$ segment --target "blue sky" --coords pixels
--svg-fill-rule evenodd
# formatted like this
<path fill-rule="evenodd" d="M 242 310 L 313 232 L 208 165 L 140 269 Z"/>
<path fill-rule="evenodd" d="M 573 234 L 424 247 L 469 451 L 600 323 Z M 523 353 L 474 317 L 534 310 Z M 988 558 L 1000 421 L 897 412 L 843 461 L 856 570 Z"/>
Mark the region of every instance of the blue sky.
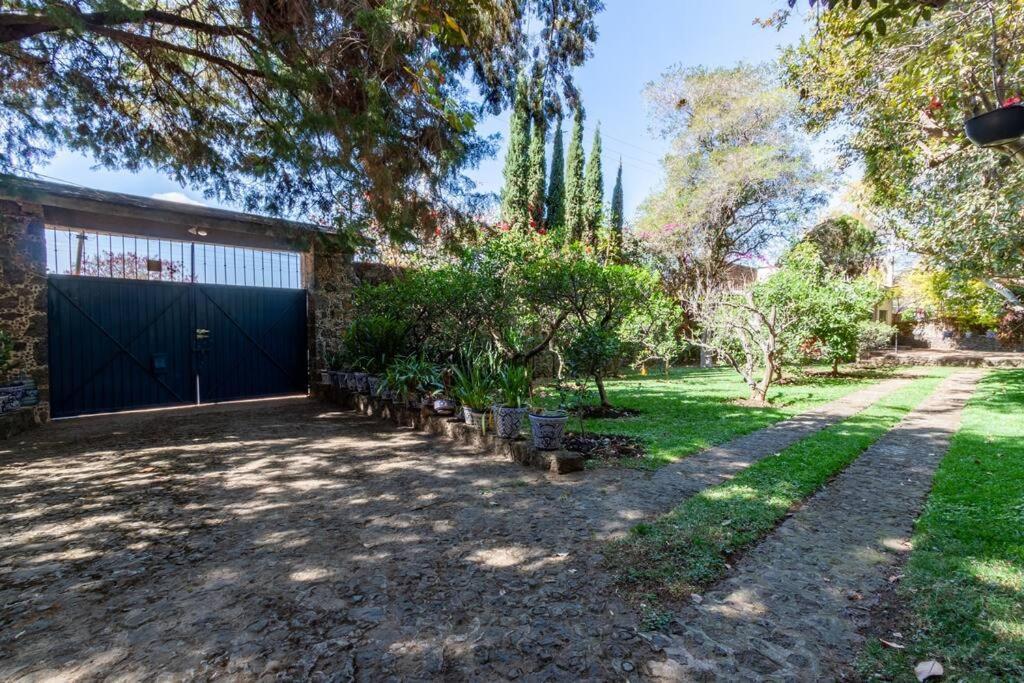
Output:
<path fill-rule="evenodd" d="M 648 134 L 648 120 L 642 89 L 672 64 L 717 66 L 770 60 L 776 57 L 780 46 L 797 40 L 804 24 L 794 20 L 781 32 L 752 25 L 755 17 L 766 15 L 785 4 L 780 0 L 606 0 L 607 8 L 598 18 L 600 35 L 592 58 L 578 71 L 576 77 L 587 111 L 585 141 L 588 151 L 594 124 L 601 121 L 604 171 L 609 196 L 620 156 L 624 166 L 624 194 L 627 216 L 631 216 L 648 192 L 657 186 L 662 176 L 657 162 L 668 145 Z M 78 154 L 59 152 L 49 165 L 36 169 L 45 176 L 95 188 L 163 198 L 184 199 L 215 205 L 204 198 L 200 189 L 181 187 L 155 170 L 138 173 L 93 168 L 93 161 Z M 482 191 L 500 191 L 503 150 L 495 157 L 469 173 Z M 506 133 L 506 115 L 483 122 L 481 133 Z"/>

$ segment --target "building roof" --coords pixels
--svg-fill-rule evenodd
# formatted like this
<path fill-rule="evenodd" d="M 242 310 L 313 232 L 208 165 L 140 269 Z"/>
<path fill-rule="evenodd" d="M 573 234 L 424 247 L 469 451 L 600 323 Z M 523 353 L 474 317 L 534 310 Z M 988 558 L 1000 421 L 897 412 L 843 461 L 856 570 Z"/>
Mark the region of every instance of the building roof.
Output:
<path fill-rule="evenodd" d="M 0 175 L 0 198 L 43 205 L 46 221 L 62 225 L 120 232 L 138 232 L 172 238 L 182 236 L 175 233 L 195 229 L 217 232 L 214 241 L 239 242 L 279 241 L 306 237 L 318 233 L 331 233 L 331 229 L 310 223 L 150 198 L 10 175 Z"/>

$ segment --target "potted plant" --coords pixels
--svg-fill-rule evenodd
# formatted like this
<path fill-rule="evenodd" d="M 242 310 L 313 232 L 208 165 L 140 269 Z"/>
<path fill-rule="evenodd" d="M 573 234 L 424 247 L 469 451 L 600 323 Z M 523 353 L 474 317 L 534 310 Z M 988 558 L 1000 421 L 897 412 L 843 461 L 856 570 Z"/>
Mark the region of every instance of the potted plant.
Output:
<path fill-rule="evenodd" d="M 382 316 L 373 316 L 354 320 L 345 334 L 344 345 L 351 358 L 355 359 L 354 363 L 356 371 L 349 381 L 349 387 L 362 393 L 375 393 L 379 385 L 379 378 L 395 358 L 399 356 L 405 345 L 405 339 L 408 327 L 402 323 Z"/>
<path fill-rule="evenodd" d="M 1013 142 L 1024 136 L 1024 105 L 1019 97 L 1013 97 L 1006 100 L 1002 107 L 970 118 L 965 123 L 965 131 L 968 138 L 975 144 L 983 147 L 1003 145 Z"/>
<path fill-rule="evenodd" d="M 453 383 L 452 390 L 455 397 L 463 406 L 463 414 L 466 424 L 479 427 L 486 432 L 491 391 L 493 386 L 492 367 L 493 358 L 486 355 L 479 355 L 466 362 L 463 366 L 453 368 Z"/>
<path fill-rule="evenodd" d="M 531 383 L 530 374 L 528 368 L 522 365 L 509 365 L 499 370 L 495 375 L 496 402 L 492 407 L 496 428 L 497 435 L 504 439 L 515 439 L 519 436 L 523 418 L 528 409 L 526 402 L 530 397 Z"/>
<path fill-rule="evenodd" d="M 424 359 L 413 356 L 407 356 L 394 359 L 387 369 L 381 386 L 386 390 L 392 392 L 396 399 L 412 405 L 416 403 L 420 395 L 428 394 L 436 389 L 438 385 L 438 370 L 435 365 Z"/>
<path fill-rule="evenodd" d="M 533 445 L 537 450 L 557 450 L 561 448 L 562 440 L 568 419 L 568 412 L 562 409 L 554 410 L 547 410 L 537 409 L 529 411 L 528 416 L 530 422 Z"/>

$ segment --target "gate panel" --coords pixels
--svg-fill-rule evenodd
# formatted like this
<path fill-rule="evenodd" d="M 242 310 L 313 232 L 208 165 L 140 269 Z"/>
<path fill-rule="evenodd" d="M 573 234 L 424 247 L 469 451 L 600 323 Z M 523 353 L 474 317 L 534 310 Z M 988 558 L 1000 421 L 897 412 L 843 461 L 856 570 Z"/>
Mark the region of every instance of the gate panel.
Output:
<path fill-rule="evenodd" d="M 305 392 L 307 387 L 306 291 L 300 290 L 214 285 L 196 285 L 196 329 L 205 331 L 198 343 L 197 362 L 200 380 L 200 401 L 207 402 Z"/>
<path fill-rule="evenodd" d="M 185 403 L 195 401 L 195 385 L 192 361 L 191 288 L 184 284 L 51 275 L 48 280 L 49 356 L 51 379 L 51 410 L 56 417 Z"/>

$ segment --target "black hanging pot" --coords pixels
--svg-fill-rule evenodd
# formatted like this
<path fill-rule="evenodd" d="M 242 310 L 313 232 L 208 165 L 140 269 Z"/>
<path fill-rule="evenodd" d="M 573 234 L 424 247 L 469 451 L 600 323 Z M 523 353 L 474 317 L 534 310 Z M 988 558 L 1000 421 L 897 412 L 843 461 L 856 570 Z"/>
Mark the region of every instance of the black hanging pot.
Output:
<path fill-rule="evenodd" d="M 966 135 L 975 144 L 983 147 L 1001 145 L 1015 141 L 1024 136 L 1024 104 L 1014 104 L 979 115 L 967 120 L 965 124 Z"/>

